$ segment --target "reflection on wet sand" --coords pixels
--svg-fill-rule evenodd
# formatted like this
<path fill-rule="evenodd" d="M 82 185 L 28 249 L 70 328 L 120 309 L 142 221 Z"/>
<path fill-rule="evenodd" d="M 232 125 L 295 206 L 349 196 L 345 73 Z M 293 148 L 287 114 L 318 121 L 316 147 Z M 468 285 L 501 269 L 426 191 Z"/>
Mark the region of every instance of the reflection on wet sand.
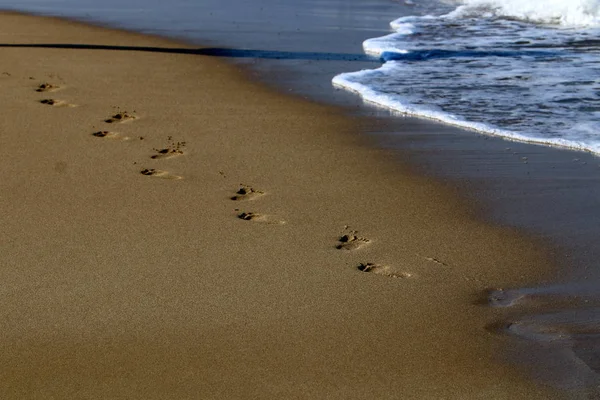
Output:
<path fill-rule="evenodd" d="M 487 328 L 499 334 L 510 335 L 521 341 L 526 341 L 528 346 L 536 346 L 546 354 L 545 363 L 536 363 L 535 376 L 545 380 L 551 379 L 553 383 L 571 391 L 579 398 L 600 398 L 600 331 L 600 293 L 594 283 L 575 283 L 545 287 L 512 289 L 506 290 L 501 289 L 491 290 L 487 293 L 487 304 L 492 307 L 506 308 L 509 313 L 506 318 Z"/>

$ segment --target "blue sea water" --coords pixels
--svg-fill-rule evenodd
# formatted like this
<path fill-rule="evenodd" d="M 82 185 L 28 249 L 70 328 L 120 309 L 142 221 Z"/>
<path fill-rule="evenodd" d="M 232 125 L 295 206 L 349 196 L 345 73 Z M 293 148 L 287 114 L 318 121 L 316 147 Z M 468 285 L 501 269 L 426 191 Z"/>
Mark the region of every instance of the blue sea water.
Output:
<path fill-rule="evenodd" d="M 379 68 L 341 74 L 332 79 L 335 85 L 357 92 L 367 101 L 406 114 L 430 119 L 516 140 L 577 149 L 600 154 L 600 12 L 600 0 L 463 0 L 435 4 L 419 9 L 420 15 L 401 17 L 391 22 L 392 34 L 367 40 L 363 43 L 364 51 L 381 59 L 384 64 Z"/>

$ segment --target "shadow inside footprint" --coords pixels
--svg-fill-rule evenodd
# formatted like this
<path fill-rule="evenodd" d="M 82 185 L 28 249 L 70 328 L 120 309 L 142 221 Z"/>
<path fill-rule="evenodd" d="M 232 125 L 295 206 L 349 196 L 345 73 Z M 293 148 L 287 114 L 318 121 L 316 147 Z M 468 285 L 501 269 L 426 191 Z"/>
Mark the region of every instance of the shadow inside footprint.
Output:
<path fill-rule="evenodd" d="M 343 250 L 353 250 L 358 249 L 363 246 L 370 242 L 367 238 L 360 237 L 355 234 L 358 232 L 354 232 L 350 234 L 345 234 L 338 239 L 340 243 L 336 247 L 336 249 Z"/>
<path fill-rule="evenodd" d="M 41 83 L 36 90 L 38 92 L 44 92 L 56 90 L 60 87 L 58 85 L 54 85 L 50 83 Z"/>
<path fill-rule="evenodd" d="M 136 116 L 126 111 L 122 112 L 120 112 L 105 120 L 106 123 L 117 123 L 129 121 L 133 120 L 137 118 Z"/>
<path fill-rule="evenodd" d="M 264 192 L 257 190 L 256 190 L 251 187 L 243 184 L 233 197 L 231 197 L 231 200 L 237 201 L 244 200 L 249 200 L 254 199 L 263 195 L 265 193 Z"/>
<path fill-rule="evenodd" d="M 181 176 L 173 175 L 166 171 L 154 169 L 144 169 L 139 172 L 143 175 L 166 179 L 177 180 L 183 179 Z"/>
<path fill-rule="evenodd" d="M 372 263 L 362 263 L 357 267 L 359 271 L 367 273 L 371 273 L 396 278 L 411 278 L 412 274 L 404 272 L 395 272 L 388 266 L 381 265 Z"/>

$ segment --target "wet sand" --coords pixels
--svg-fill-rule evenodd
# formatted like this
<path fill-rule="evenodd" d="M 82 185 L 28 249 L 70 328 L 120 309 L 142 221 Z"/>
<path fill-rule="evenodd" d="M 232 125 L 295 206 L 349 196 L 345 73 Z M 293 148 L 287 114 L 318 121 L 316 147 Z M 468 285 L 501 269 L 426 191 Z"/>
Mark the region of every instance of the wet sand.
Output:
<path fill-rule="evenodd" d="M 2 221 L 0 264 L 2 313 L 1 398 L 392 398 L 560 398 L 558 392 L 530 381 L 526 375 L 496 357 L 511 339 L 485 329 L 506 311 L 481 304 L 488 287 L 531 285 L 553 269 L 543 244 L 507 228 L 499 228 L 477 220 L 451 187 L 413 174 L 397 162 L 394 152 L 374 149 L 372 139 L 361 134 L 373 121 L 345 116 L 340 110 L 284 96 L 247 80 L 235 67 L 208 56 L 147 51 L 167 48 L 190 49 L 180 43 L 52 19 L 3 13 L 3 44 L 21 45 L 0 47 L 0 102 L 6 114 L 0 123 L 2 156 Z M 56 44 L 145 47 L 144 50 L 57 48 Z"/>
<path fill-rule="evenodd" d="M 380 146 L 393 148 L 404 162 L 409 161 L 417 173 L 433 176 L 459 189 L 462 197 L 469 200 L 478 217 L 496 224 L 515 227 L 549 244 L 548 255 L 558 267 L 534 285 L 507 288 L 508 298 L 512 300 L 501 305 L 508 313 L 497 321 L 497 333 L 510 335 L 514 340 L 504 353 L 505 357 L 517 365 L 526 365 L 530 376 L 538 381 L 567 390 L 571 399 L 585 399 L 598 397 L 600 344 L 599 337 L 598 277 L 597 261 L 600 256 L 600 249 L 596 239 L 600 233 L 596 218 L 600 188 L 599 162 L 597 157 L 586 153 L 508 141 L 442 126 L 429 130 L 427 121 L 420 122 L 416 133 L 401 129 L 403 122 L 396 119 L 395 130 L 376 133 Z"/>

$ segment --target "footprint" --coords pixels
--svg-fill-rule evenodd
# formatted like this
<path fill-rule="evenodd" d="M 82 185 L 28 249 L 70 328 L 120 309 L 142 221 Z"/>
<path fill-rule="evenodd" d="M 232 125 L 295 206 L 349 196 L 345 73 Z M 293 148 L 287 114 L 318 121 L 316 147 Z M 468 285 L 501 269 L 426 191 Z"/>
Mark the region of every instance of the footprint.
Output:
<path fill-rule="evenodd" d="M 60 87 L 57 85 L 56 85 L 49 83 L 41 83 L 36 90 L 38 92 L 48 92 L 58 90 Z"/>
<path fill-rule="evenodd" d="M 412 274 L 405 272 L 399 272 L 393 271 L 391 267 L 372 263 L 362 263 L 357 267 L 359 271 L 367 273 L 371 273 L 396 278 L 402 278 L 404 279 L 412 277 Z"/>
<path fill-rule="evenodd" d="M 91 135 L 99 138 L 103 138 L 117 140 L 123 140 L 121 141 L 129 140 L 130 138 L 126 136 L 122 136 L 118 133 L 117 132 L 105 131 L 97 131 L 99 132 L 95 132 Z"/>
<path fill-rule="evenodd" d="M 159 159 L 163 158 L 165 159 L 175 157 L 181 155 L 183 155 L 183 151 L 177 149 L 173 149 L 166 148 L 162 149 L 153 149 L 158 153 L 156 154 L 151 156 L 150 158 L 155 159 Z"/>
<path fill-rule="evenodd" d="M 174 180 L 179 180 L 183 179 L 183 177 L 175 175 L 173 175 L 166 171 L 154 169 L 144 169 L 140 171 L 141 174 L 147 176 L 151 176 L 159 178 Z"/>
<path fill-rule="evenodd" d="M 336 247 L 336 249 L 343 250 L 354 250 L 358 249 L 362 247 L 371 241 L 367 239 L 362 237 L 357 236 L 358 231 L 353 231 L 348 234 L 345 234 L 338 239 L 340 243 Z"/>
<path fill-rule="evenodd" d="M 507 290 L 501 289 L 489 289 L 484 293 L 486 301 L 486 303 L 492 307 L 497 307 L 501 308 L 510 307 L 516 304 L 522 300 L 526 296 L 518 291 Z"/>
<path fill-rule="evenodd" d="M 240 188 L 232 198 L 231 196 L 231 200 L 237 201 L 242 200 L 250 200 L 255 199 L 265 194 L 264 193 L 264 192 L 252 188 L 252 187 L 243 184 L 242 183 Z"/>
<path fill-rule="evenodd" d="M 56 107 L 75 107 L 75 105 L 67 103 L 67 102 L 61 100 L 55 99 L 45 99 L 38 101 L 42 104 L 48 105 Z"/>
<path fill-rule="evenodd" d="M 243 212 L 239 214 L 238 213 L 238 218 L 247 221 L 257 221 L 264 220 L 264 216 L 263 215 L 251 212 Z"/>
<path fill-rule="evenodd" d="M 131 113 L 129 113 L 126 111 L 122 112 L 120 112 L 105 120 L 106 123 L 121 123 L 137 119 L 137 117 Z"/>
<path fill-rule="evenodd" d="M 436 258 L 430 257 L 423 257 L 424 259 L 428 261 L 436 264 L 443 267 L 448 267 L 450 266 L 446 263 Z"/>
<path fill-rule="evenodd" d="M 251 221 L 264 223 L 274 225 L 282 225 L 286 223 L 285 221 L 281 220 L 274 220 L 269 217 L 265 215 L 252 212 L 243 212 L 237 215 L 238 218 L 247 221 Z"/>
<path fill-rule="evenodd" d="M 170 158 L 178 156 L 185 154 L 182 149 L 186 144 L 186 142 L 175 142 L 172 138 L 172 136 L 168 136 L 168 144 L 165 148 L 157 149 L 152 149 L 157 153 L 151 156 L 152 159 Z"/>

